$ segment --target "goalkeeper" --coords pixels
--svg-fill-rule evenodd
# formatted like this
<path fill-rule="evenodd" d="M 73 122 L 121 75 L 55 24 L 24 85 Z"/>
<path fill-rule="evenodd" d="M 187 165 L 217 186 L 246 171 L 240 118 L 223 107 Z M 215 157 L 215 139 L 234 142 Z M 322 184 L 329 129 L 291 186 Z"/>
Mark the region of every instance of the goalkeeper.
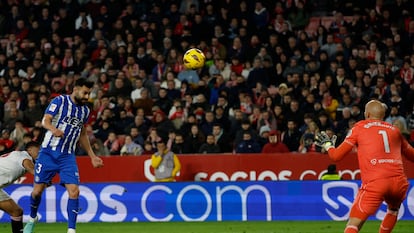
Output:
<path fill-rule="evenodd" d="M 387 212 L 380 226 L 379 233 L 386 233 L 391 232 L 397 221 L 398 211 L 402 202 L 405 199 L 409 184 L 405 175 L 402 160 L 402 155 L 406 156 L 409 160 L 414 161 L 414 148 L 410 146 L 396 127 L 382 120 L 385 115 L 386 108 L 384 104 L 376 100 L 371 100 L 366 104 L 364 113 L 365 119 L 355 124 L 343 142 L 336 149 L 331 138 L 324 131 L 318 134 L 315 141 L 317 145 L 322 147 L 327 151 L 330 158 L 335 161 L 341 160 L 345 156 L 352 150 L 354 146 L 357 147 L 357 151 L 362 183 L 353 205 L 351 209 L 349 219 L 344 232 L 347 233 L 358 233 L 366 220 L 377 211 L 381 204 L 385 201 L 387 205 Z"/>

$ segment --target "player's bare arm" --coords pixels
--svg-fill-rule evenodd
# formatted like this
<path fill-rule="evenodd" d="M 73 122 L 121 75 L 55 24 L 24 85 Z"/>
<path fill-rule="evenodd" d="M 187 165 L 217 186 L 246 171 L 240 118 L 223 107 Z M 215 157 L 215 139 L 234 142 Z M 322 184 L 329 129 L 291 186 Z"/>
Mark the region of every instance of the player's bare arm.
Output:
<path fill-rule="evenodd" d="M 62 137 L 64 134 L 64 132 L 56 128 L 56 127 L 52 125 L 52 122 L 53 116 L 49 114 L 45 114 L 42 120 L 42 124 L 44 128 L 52 132 L 53 136 L 58 137 Z"/>
<path fill-rule="evenodd" d="M 85 127 L 83 127 L 81 133 L 79 140 L 79 142 L 82 148 L 86 151 L 88 155 L 91 159 L 91 162 L 94 168 L 104 167 L 103 166 L 103 160 L 97 156 L 96 155 L 92 149 Z"/>
<path fill-rule="evenodd" d="M 30 174 L 34 175 L 34 165 L 33 161 L 32 161 L 29 159 L 25 159 L 24 161 L 23 159 L 23 164 L 22 164 L 24 168 L 25 168 L 27 172 L 32 173 Z"/>

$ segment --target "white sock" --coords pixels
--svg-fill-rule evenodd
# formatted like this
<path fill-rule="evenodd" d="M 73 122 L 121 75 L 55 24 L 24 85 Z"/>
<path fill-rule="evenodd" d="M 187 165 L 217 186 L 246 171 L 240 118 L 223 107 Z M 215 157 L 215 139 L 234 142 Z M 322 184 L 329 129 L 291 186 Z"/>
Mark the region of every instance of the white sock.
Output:
<path fill-rule="evenodd" d="M 29 217 L 28 221 L 31 222 L 37 222 L 38 218 L 37 215 L 35 218 Z"/>
<path fill-rule="evenodd" d="M 68 228 L 68 229 L 67 233 L 76 233 L 76 230 L 71 228 Z"/>

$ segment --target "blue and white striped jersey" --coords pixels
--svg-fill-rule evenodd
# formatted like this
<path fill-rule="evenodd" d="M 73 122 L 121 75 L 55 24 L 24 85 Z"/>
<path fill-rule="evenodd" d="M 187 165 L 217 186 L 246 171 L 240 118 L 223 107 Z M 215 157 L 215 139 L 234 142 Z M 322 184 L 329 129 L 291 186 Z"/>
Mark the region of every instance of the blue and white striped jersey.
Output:
<path fill-rule="evenodd" d="M 51 131 L 47 131 L 45 135 L 44 139 L 42 143 L 42 148 L 47 149 L 65 154 L 74 154 L 82 129 L 84 125 L 87 121 L 90 113 L 90 110 L 87 105 L 76 105 L 71 99 L 70 95 L 62 95 L 56 97 L 51 101 L 49 105 L 45 111 L 45 114 L 49 114 L 53 116 L 52 121 L 52 125 L 64 132 L 64 137 L 57 137 L 53 136 Z"/>

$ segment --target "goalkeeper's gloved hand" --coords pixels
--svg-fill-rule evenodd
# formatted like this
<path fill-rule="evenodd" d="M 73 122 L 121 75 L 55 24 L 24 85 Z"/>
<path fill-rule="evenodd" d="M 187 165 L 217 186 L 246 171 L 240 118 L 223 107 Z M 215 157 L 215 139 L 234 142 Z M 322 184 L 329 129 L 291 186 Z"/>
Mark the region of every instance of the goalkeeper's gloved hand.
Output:
<path fill-rule="evenodd" d="M 327 135 L 325 131 L 322 131 L 318 133 L 315 138 L 315 144 L 320 147 L 327 151 L 331 148 L 334 148 L 337 137 L 336 135 L 333 135 L 331 139 L 328 135 Z"/>

